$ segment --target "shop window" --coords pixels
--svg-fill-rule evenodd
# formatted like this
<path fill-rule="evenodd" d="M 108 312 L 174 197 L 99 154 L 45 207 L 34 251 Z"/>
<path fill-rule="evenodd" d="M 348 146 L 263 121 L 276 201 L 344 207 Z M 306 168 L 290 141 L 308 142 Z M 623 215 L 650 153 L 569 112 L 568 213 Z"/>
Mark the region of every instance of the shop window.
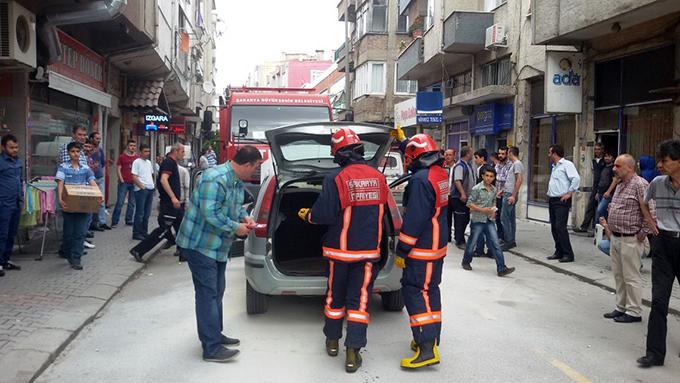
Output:
<path fill-rule="evenodd" d="M 31 137 L 31 169 L 30 178 L 41 176 L 54 176 L 58 163 L 58 153 L 60 146 L 71 141 L 73 125 L 85 126 L 90 132 L 91 122 L 91 113 L 78 113 L 76 104 L 83 104 L 81 110 L 91 110 L 89 102 L 78 100 L 71 96 L 64 95 L 68 97 L 56 97 L 63 101 L 69 98 L 76 101 L 72 107 L 68 109 L 32 100 L 30 117 L 31 123 L 30 131 Z"/>
<path fill-rule="evenodd" d="M 551 166 L 548 156 L 549 147 L 553 144 L 559 144 L 563 146 L 565 150 L 565 158 L 573 162 L 573 152 L 575 144 L 575 117 L 567 115 L 560 116 L 551 116 L 539 118 L 533 118 L 531 126 L 530 164 L 529 198 L 529 202 L 548 203 L 548 198 L 546 194 L 550 177 Z"/>
<path fill-rule="evenodd" d="M 667 95 L 651 93 L 651 90 L 672 86 L 674 82 L 675 60 L 675 46 L 671 45 L 666 47 L 618 59 L 596 64 L 595 69 L 595 107 L 620 106 L 629 104 L 662 100 L 668 97 Z"/>
<path fill-rule="evenodd" d="M 625 142 L 625 151 L 637 159 L 642 155 L 655 156 L 657 144 L 662 141 L 673 137 L 673 103 L 658 104 L 638 106 L 624 108 L 623 113 L 623 127 L 625 134 L 624 138 Z"/>
<path fill-rule="evenodd" d="M 547 191 L 550 174 L 550 163 L 547 154 L 552 141 L 552 117 L 532 120 L 531 141 L 531 174 L 529 200 L 536 202 L 548 202 Z"/>

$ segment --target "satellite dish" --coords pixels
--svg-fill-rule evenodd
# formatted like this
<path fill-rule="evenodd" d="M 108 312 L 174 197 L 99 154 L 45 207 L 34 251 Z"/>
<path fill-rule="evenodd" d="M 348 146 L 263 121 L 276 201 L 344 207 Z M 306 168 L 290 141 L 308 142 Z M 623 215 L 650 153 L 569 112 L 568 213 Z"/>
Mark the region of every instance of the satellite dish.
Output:
<path fill-rule="evenodd" d="M 214 85 L 210 82 L 205 82 L 202 84 L 202 88 L 204 92 L 208 94 L 212 94 L 213 93 L 215 89 Z"/>

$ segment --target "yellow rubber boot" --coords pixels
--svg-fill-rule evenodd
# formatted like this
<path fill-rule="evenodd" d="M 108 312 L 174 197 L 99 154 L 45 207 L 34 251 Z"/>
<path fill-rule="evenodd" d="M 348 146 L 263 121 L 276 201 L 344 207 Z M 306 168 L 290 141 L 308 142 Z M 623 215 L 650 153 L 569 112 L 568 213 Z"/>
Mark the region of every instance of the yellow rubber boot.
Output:
<path fill-rule="evenodd" d="M 414 356 L 410 358 L 406 358 L 401 360 L 401 367 L 408 369 L 416 369 L 437 364 L 440 363 L 440 358 L 438 352 L 437 347 L 434 341 L 429 341 L 431 342 L 426 342 L 418 346 Z"/>
<path fill-rule="evenodd" d="M 418 345 L 415 340 L 412 340 L 410 344 L 410 349 L 415 352 L 419 351 L 418 350 Z"/>

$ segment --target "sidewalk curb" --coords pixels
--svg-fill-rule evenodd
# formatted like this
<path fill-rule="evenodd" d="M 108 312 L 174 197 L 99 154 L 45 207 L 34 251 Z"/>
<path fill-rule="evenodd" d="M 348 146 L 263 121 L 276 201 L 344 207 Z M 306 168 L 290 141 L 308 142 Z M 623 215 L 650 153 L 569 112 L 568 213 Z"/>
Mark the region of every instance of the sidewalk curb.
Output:
<path fill-rule="evenodd" d="M 615 289 L 605 284 L 599 282 L 593 279 L 558 266 L 553 263 L 549 263 L 513 250 L 508 250 L 508 252 L 520 257 L 530 262 L 544 266 L 551 269 L 556 272 L 567 275 L 610 292 L 614 293 Z M 668 306 L 668 313 L 680 317 L 680 310 Z M 651 301 L 645 298 L 642 298 L 642 302 L 646 307 L 651 307 Z"/>
<path fill-rule="evenodd" d="M 94 321 L 120 291 L 129 283 L 140 276 L 146 268 L 146 263 L 142 264 L 135 262 L 136 266 L 126 278 L 124 274 L 116 274 L 122 277 L 122 282 L 117 286 L 113 286 L 107 282 L 95 284 L 94 288 L 100 287 L 99 294 L 75 296 L 64 310 L 56 314 L 40 329 L 36 331 L 20 343 L 0 360 L 0 382 L 7 383 L 30 383 L 35 381 L 56 359 L 77 336 L 81 333 L 84 328 Z M 160 249 L 148 255 L 147 262 L 153 259 L 162 250 Z"/>

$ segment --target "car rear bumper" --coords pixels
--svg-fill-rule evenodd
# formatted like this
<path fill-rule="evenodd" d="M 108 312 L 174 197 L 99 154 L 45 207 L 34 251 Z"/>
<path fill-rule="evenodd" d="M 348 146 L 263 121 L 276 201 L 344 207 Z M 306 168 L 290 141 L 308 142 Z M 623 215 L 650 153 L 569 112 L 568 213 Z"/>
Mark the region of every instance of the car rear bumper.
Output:
<path fill-rule="evenodd" d="M 319 296 L 325 295 L 327 288 L 327 277 L 313 276 L 292 276 L 281 273 L 276 267 L 271 257 L 255 254 L 247 251 L 244 253 L 245 259 L 245 271 L 246 277 L 251 286 L 259 293 L 269 295 Z M 384 267 L 380 272 L 374 283 L 374 293 L 396 291 L 401 288 L 401 282 L 402 270 L 394 266 L 391 255 Z"/>

